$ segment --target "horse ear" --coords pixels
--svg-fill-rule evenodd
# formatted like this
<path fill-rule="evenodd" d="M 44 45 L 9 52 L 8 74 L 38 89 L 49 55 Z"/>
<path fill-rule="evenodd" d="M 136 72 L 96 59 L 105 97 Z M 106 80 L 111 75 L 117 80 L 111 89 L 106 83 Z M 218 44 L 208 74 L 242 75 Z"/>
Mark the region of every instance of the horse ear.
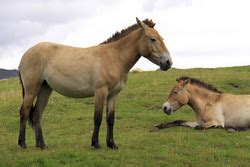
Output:
<path fill-rule="evenodd" d="M 144 30 L 147 26 L 146 24 L 145 24 L 136 17 L 137 24 Z"/>
<path fill-rule="evenodd" d="M 185 83 L 185 85 L 191 82 L 191 79 L 186 79 L 184 83 Z"/>

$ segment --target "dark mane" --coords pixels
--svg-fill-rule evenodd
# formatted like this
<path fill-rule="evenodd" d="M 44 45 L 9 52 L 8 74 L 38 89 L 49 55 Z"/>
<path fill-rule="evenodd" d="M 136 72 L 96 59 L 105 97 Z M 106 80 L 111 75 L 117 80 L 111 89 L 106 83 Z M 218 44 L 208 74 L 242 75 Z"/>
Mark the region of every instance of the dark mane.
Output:
<path fill-rule="evenodd" d="M 105 44 L 113 42 L 118 40 L 127 35 L 133 31 L 139 28 L 138 24 L 134 24 L 134 25 L 127 27 L 129 28 L 124 29 L 119 32 L 118 31 L 109 38 L 100 44 Z M 142 23 L 144 23 L 148 26 L 152 28 L 156 25 L 155 24 L 152 20 L 146 19 L 142 21 L 144 22 Z"/>
<path fill-rule="evenodd" d="M 176 80 L 180 81 L 184 81 L 189 80 L 189 83 L 205 88 L 208 90 L 212 91 L 216 93 L 223 93 L 220 91 L 214 86 L 210 84 L 208 84 L 202 81 L 197 79 L 184 76 L 183 76 L 178 79 Z"/>

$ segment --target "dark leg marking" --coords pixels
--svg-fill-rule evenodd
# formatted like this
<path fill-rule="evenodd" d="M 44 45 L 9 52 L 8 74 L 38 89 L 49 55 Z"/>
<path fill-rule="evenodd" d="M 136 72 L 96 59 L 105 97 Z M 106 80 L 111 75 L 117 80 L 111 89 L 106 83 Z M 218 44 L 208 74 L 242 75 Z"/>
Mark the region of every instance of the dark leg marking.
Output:
<path fill-rule="evenodd" d="M 28 147 L 27 146 L 25 142 L 25 138 L 26 124 L 27 119 L 28 121 L 28 117 L 29 116 L 25 115 L 23 107 L 23 104 L 20 109 L 20 127 L 19 134 L 18 145 L 22 148 L 24 149 Z"/>
<path fill-rule="evenodd" d="M 232 133 L 241 131 L 245 131 L 249 128 L 245 127 L 237 127 L 227 126 L 229 127 L 225 127 L 226 131 L 230 133 Z"/>
<path fill-rule="evenodd" d="M 193 128 L 196 130 L 204 130 L 206 128 L 202 127 L 204 126 L 198 125 Z"/>
<path fill-rule="evenodd" d="M 159 130 L 162 129 L 168 128 L 176 126 L 183 126 L 181 125 L 187 121 L 184 120 L 177 120 L 170 122 L 166 123 L 162 123 L 158 125 L 154 126 L 155 127 L 151 130 L 150 131 L 150 132 L 154 132 Z"/>
<path fill-rule="evenodd" d="M 42 149 L 44 149 L 48 147 L 45 144 L 42 133 L 42 129 L 40 123 L 41 119 L 41 115 L 38 109 L 36 108 L 38 107 L 35 107 L 32 120 L 33 122 L 34 129 L 35 133 L 36 141 L 36 147 L 38 147 Z"/>
<path fill-rule="evenodd" d="M 30 115 L 31 117 L 31 122 L 33 122 L 33 126 L 35 134 L 36 140 L 36 147 L 43 149 L 47 148 L 47 146 L 45 144 L 42 132 L 41 123 L 42 118 L 42 114 L 48 102 L 50 96 L 52 92 L 52 90 L 50 86 L 48 85 L 46 81 L 44 81 L 37 96 L 37 99 L 34 110 Z"/>
<path fill-rule="evenodd" d="M 224 129 L 223 126 L 219 125 L 216 125 L 209 127 L 209 130 L 211 128 L 220 129 Z"/>
<path fill-rule="evenodd" d="M 100 111 L 96 110 L 94 116 L 94 131 L 92 137 L 92 142 L 91 146 L 96 149 L 102 148 L 101 147 L 99 143 L 99 139 L 98 137 L 99 135 L 99 131 L 102 120 L 102 111 Z"/>
<path fill-rule="evenodd" d="M 106 120 L 107 124 L 107 139 L 106 137 L 107 147 L 108 147 L 112 149 L 118 149 L 118 148 L 115 143 L 113 139 L 113 135 L 114 119 L 115 115 L 114 111 L 111 111 L 110 115 L 107 110 L 107 116 Z"/>

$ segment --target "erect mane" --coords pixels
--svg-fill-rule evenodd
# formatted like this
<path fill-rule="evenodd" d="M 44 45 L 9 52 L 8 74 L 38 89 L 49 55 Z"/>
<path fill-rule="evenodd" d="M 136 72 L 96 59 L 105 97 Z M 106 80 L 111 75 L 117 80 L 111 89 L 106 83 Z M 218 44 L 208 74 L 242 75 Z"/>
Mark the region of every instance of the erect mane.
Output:
<path fill-rule="evenodd" d="M 185 81 L 189 80 L 189 83 L 195 85 L 199 86 L 206 89 L 216 93 L 223 93 L 220 91 L 214 86 L 210 84 L 208 84 L 202 81 L 197 79 L 184 76 L 183 76 L 179 78 L 178 77 L 178 81 Z"/>
<path fill-rule="evenodd" d="M 122 30 L 119 33 L 118 31 L 109 38 L 103 42 L 99 44 L 105 44 L 113 42 L 118 40 L 127 35 L 133 31 L 139 28 L 139 25 L 137 24 L 133 24 L 135 25 L 132 25 L 128 27 L 127 28 Z M 146 19 L 142 21 L 144 22 L 142 23 L 144 23 L 148 26 L 152 28 L 156 25 L 155 24 L 152 20 Z"/>

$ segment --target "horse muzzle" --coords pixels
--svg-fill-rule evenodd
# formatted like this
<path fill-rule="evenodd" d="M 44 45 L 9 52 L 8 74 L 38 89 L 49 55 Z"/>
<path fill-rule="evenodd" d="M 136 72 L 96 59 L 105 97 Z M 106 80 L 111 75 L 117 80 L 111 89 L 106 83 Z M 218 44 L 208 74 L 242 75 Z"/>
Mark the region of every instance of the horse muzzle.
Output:
<path fill-rule="evenodd" d="M 164 71 L 166 71 L 171 68 L 171 67 L 173 63 L 169 54 L 165 54 L 167 55 L 162 55 L 160 58 L 160 62 L 159 66 L 160 64 L 160 69 Z"/>
<path fill-rule="evenodd" d="M 173 108 L 167 101 L 165 104 L 164 102 L 163 109 L 164 113 L 168 114 L 166 115 L 171 115 L 173 112 Z"/>

